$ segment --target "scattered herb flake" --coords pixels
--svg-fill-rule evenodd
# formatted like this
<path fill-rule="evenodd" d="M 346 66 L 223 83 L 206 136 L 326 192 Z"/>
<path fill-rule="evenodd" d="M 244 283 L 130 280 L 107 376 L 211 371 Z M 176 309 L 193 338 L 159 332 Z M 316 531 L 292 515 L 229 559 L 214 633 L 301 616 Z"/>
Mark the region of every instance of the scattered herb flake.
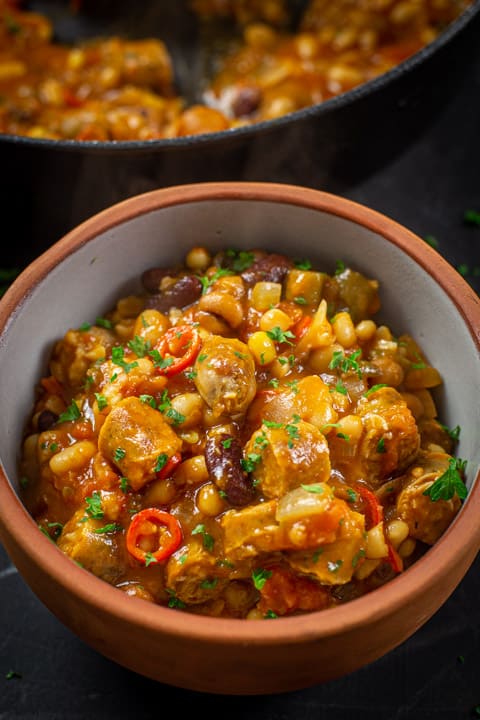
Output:
<path fill-rule="evenodd" d="M 221 442 L 222 446 L 226 449 L 228 449 L 230 448 L 233 441 L 233 437 L 229 437 Z"/>
<path fill-rule="evenodd" d="M 22 675 L 16 671 L 14 670 L 10 670 L 6 673 L 5 678 L 8 680 L 15 679 L 21 679 L 22 677 Z"/>
<path fill-rule="evenodd" d="M 72 400 L 66 411 L 60 414 L 58 418 L 58 423 L 74 421 L 81 417 L 81 413 L 79 408 L 75 400 Z"/>
<path fill-rule="evenodd" d="M 366 397 L 382 388 L 389 386 L 385 383 L 380 383 L 374 385 L 365 392 L 364 395 Z"/>
<path fill-rule="evenodd" d="M 297 259 L 299 260 L 295 260 L 294 264 L 297 269 L 304 270 L 310 270 L 312 267 L 312 263 L 307 259 Z"/>
<path fill-rule="evenodd" d="M 145 567 L 147 567 L 151 564 L 157 564 L 158 562 L 157 558 L 150 552 L 146 552 L 145 555 Z M 173 607 L 170 604 L 169 602 L 169 607 Z"/>
<path fill-rule="evenodd" d="M 156 463 L 154 468 L 154 472 L 160 472 L 165 466 L 169 459 L 167 454 L 165 453 L 161 453 L 156 459 Z"/>
<path fill-rule="evenodd" d="M 95 321 L 95 324 L 100 327 L 107 329 L 112 329 L 113 326 L 111 321 L 103 317 L 97 317 Z"/>
<path fill-rule="evenodd" d="M 424 241 L 434 249 L 438 249 L 439 243 L 438 245 L 438 240 L 432 235 L 427 235 L 424 237 Z"/>
<path fill-rule="evenodd" d="M 121 525 L 116 523 L 110 523 L 102 527 L 95 529 L 94 532 L 98 534 L 104 534 L 114 532 L 118 532 L 122 530 L 123 529 Z"/>
<path fill-rule="evenodd" d="M 102 411 L 108 404 L 108 402 L 106 398 L 103 394 L 99 393 L 95 393 L 95 396 L 97 403 L 99 411 Z"/>
<path fill-rule="evenodd" d="M 117 447 L 114 453 L 114 458 L 115 462 L 118 462 L 124 459 L 126 455 L 126 451 L 124 448 L 118 447 Z"/>
<path fill-rule="evenodd" d="M 274 619 L 278 617 L 278 615 L 272 610 L 270 609 L 265 613 L 264 618 L 267 619 Z"/>
<path fill-rule="evenodd" d="M 280 326 L 274 326 L 271 330 L 267 330 L 266 333 L 269 338 L 278 343 L 286 343 L 292 346 L 291 338 L 295 338 L 295 335 L 289 330 L 283 331 Z"/>
<path fill-rule="evenodd" d="M 464 212 L 463 218 L 465 223 L 471 225 L 476 226 L 480 226 L 480 212 L 470 209 Z"/>
<path fill-rule="evenodd" d="M 210 552 L 213 550 L 214 544 L 214 539 L 207 531 L 203 523 L 197 525 L 192 531 L 192 535 L 200 534 L 202 537 L 203 545 L 206 550 Z"/>
<path fill-rule="evenodd" d="M 140 358 L 144 357 L 150 349 L 150 341 L 143 338 L 137 335 L 133 339 L 128 342 L 128 347 Z"/>
<path fill-rule="evenodd" d="M 120 488 L 123 493 L 127 493 L 127 492 L 130 488 L 129 482 L 127 477 L 121 477 L 120 480 Z"/>
<path fill-rule="evenodd" d="M 323 494 L 324 490 L 324 488 L 321 484 L 317 483 L 313 483 L 315 484 L 302 484 L 301 487 L 308 492 L 316 494 Z"/>
<path fill-rule="evenodd" d="M 377 444 L 377 453 L 382 454 L 386 453 L 385 440 L 382 436 L 382 438 L 380 438 Z"/>
<path fill-rule="evenodd" d="M 262 590 L 264 586 L 266 581 L 272 576 L 272 571 L 266 569 L 260 568 L 256 568 L 252 573 L 252 578 L 254 585 L 257 590 Z"/>
<path fill-rule="evenodd" d="M 329 572 L 336 573 L 340 569 L 343 564 L 343 560 L 340 559 L 336 561 L 328 561 L 327 563 L 327 567 L 329 571 Z"/>
<path fill-rule="evenodd" d="M 98 490 L 93 491 L 91 496 L 85 498 L 86 510 L 86 516 L 81 520 L 84 521 L 89 518 L 96 519 L 100 519 L 104 517 L 104 513 L 102 509 L 102 503 L 101 496 Z"/>

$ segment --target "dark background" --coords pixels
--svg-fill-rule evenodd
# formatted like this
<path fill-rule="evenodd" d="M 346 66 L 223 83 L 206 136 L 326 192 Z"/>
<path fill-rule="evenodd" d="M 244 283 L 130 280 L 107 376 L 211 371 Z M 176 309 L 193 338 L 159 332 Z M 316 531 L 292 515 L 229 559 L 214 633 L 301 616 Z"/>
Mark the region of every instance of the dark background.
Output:
<path fill-rule="evenodd" d="M 373 718 L 377 720 L 458 720 L 480 716 L 480 556 L 444 606 L 412 638 L 370 666 L 338 680 L 301 691 L 281 695 L 246 697 L 203 695 L 161 685 L 119 667 L 93 651 L 59 623 L 32 594 L 0 546 L 0 720 L 12 718 L 41 718 L 47 720 L 66 718 L 93 718 L 140 719 L 190 713 L 198 717 L 222 716 L 232 720 L 282 720 L 289 717 L 298 720 L 335 720 Z M 391 216 L 422 237 L 434 237 L 439 251 L 480 293 L 480 227 L 465 222 L 464 212 L 480 208 L 480 36 L 478 58 L 465 69 L 460 87 L 426 131 L 385 166 L 345 188 L 342 194 Z M 24 249 L 24 263 L 32 259 L 35 253 L 27 245 Z M 0 203 L 3 216 L 9 211 Z"/>

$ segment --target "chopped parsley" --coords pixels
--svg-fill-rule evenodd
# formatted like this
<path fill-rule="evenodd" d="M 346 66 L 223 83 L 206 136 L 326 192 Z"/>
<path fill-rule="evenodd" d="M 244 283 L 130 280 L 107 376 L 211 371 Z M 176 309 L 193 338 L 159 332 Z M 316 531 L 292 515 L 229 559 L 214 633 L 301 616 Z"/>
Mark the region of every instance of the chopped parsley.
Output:
<path fill-rule="evenodd" d="M 185 416 L 172 407 L 171 401 L 168 395 L 168 391 L 167 389 L 163 391 L 160 404 L 158 406 L 158 410 L 168 418 L 171 419 L 174 426 L 178 425 L 184 422 L 186 418 Z"/>
<path fill-rule="evenodd" d="M 302 296 L 297 296 L 293 298 L 293 300 L 294 302 L 299 305 L 306 305 L 307 303 L 306 299 Z"/>
<path fill-rule="evenodd" d="M 139 362 L 135 361 L 131 363 L 127 362 L 124 358 L 124 348 L 121 346 L 116 346 L 112 348 L 112 362 L 117 365 L 121 367 L 128 374 L 133 368 L 138 367 L 138 363 Z"/>
<path fill-rule="evenodd" d="M 83 332 L 85 332 L 91 329 L 91 324 L 87 322 L 84 322 L 79 326 L 78 331 Z"/>
<path fill-rule="evenodd" d="M 332 359 L 329 364 L 329 369 L 340 369 L 343 373 L 356 372 L 359 378 L 363 376 L 358 361 L 362 353 L 361 349 L 358 349 L 350 355 L 345 355 L 343 351 L 334 351 Z"/>
<path fill-rule="evenodd" d="M 387 387 L 389 386 L 385 383 L 380 383 L 374 385 L 365 392 L 364 395 L 366 397 L 382 388 Z"/>
<path fill-rule="evenodd" d="M 264 586 L 266 581 L 272 576 L 272 571 L 266 569 L 260 568 L 256 568 L 252 573 L 252 578 L 254 586 L 258 590 L 262 590 Z"/>
<path fill-rule="evenodd" d="M 295 335 L 289 330 L 283 331 L 280 326 L 276 326 L 269 330 L 266 331 L 267 336 L 274 341 L 280 343 L 286 343 L 292 346 L 291 338 L 295 338 Z"/>
<path fill-rule="evenodd" d="M 328 561 L 327 564 L 327 569 L 330 571 L 328 572 L 337 573 L 340 568 L 341 568 L 343 564 L 343 560 L 340 559 L 336 561 Z"/>
<path fill-rule="evenodd" d="M 255 257 L 252 252 L 243 251 L 239 251 L 232 249 L 228 249 L 225 253 L 227 257 L 231 259 L 232 261 L 230 265 L 233 271 L 237 273 L 241 273 L 247 269 L 254 263 Z"/>
<path fill-rule="evenodd" d="M 137 335 L 133 339 L 128 342 L 128 346 L 137 356 L 141 358 L 145 356 L 150 349 L 150 341 L 143 338 Z"/>
<path fill-rule="evenodd" d="M 432 485 L 424 491 L 423 495 L 429 496 L 434 503 L 440 500 L 448 501 L 456 494 L 462 501 L 466 498 L 468 491 L 461 475 L 464 471 L 467 462 L 457 458 L 450 458 L 448 469 L 434 481 Z"/>
<path fill-rule="evenodd" d="M 124 459 L 126 455 L 126 451 L 124 448 L 118 447 L 117 447 L 114 453 L 113 459 L 114 457 L 115 462 L 118 462 Z"/>
<path fill-rule="evenodd" d="M 424 241 L 429 245 L 435 249 L 438 249 L 438 241 L 434 236 L 429 234 L 424 237 Z"/>
<path fill-rule="evenodd" d="M 192 531 L 192 535 L 200 534 L 202 537 L 203 545 L 206 550 L 210 552 L 213 550 L 214 544 L 214 539 L 207 531 L 203 523 L 197 525 Z"/>
<path fill-rule="evenodd" d="M 449 436 L 455 442 L 459 440 L 460 433 L 462 428 L 458 425 L 455 427 L 451 429 L 446 426 L 442 424 L 440 424 L 442 428 Z"/>
<path fill-rule="evenodd" d="M 323 494 L 324 490 L 324 488 L 321 484 L 315 483 L 317 484 L 302 484 L 301 487 L 308 492 L 316 494 Z"/>
<path fill-rule="evenodd" d="M 348 501 L 351 502 L 356 502 L 358 499 L 358 495 L 353 489 L 349 488 L 347 489 Z"/>
<path fill-rule="evenodd" d="M 216 586 L 218 582 L 218 578 L 209 579 L 207 578 L 200 583 L 200 587 L 203 589 L 214 589 Z"/>
<path fill-rule="evenodd" d="M 278 615 L 272 610 L 270 609 L 265 613 L 264 618 L 267 619 L 274 619 L 278 617 Z"/>
<path fill-rule="evenodd" d="M 336 432 L 336 437 L 345 441 L 348 442 L 350 441 L 350 436 L 347 434 L 342 432 L 338 432 L 337 434 Z"/>
<path fill-rule="evenodd" d="M 151 564 L 157 564 L 158 562 L 157 558 L 150 552 L 146 552 L 145 555 L 145 567 L 147 567 Z"/>
<path fill-rule="evenodd" d="M 279 387 L 279 380 L 276 378 L 271 378 L 268 383 L 270 385 L 275 389 Z"/>
<path fill-rule="evenodd" d="M 340 379 L 335 386 L 334 388 L 330 388 L 330 392 L 337 392 L 345 396 L 348 395 L 348 391 L 346 387 L 343 382 Z"/>
<path fill-rule="evenodd" d="M 185 603 L 178 598 L 176 596 L 174 591 L 166 587 L 166 591 L 169 595 L 168 607 L 182 609 L 186 607 Z"/>
<path fill-rule="evenodd" d="M 93 491 L 91 496 L 85 498 L 86 510 L 86 516 L 82 518 L 82 522 L 88 520 L 89 518 L 96 519 L 101 519 L 104 517 L 104 513 L 102 509 L 102 502 L 100 494 L 97 490 Z"/>
<path fill-rule="evenodd" d="M 241 467 L 246 473 L 250 473 L 254 471 L 260 462 L 262 458 L 261 454 L 257 453 L 248 453 L 246 457 L 241 459 Z"/>
<path fill-rule="evenodd" d="M 208 290 L 220 277 L 233 274 L 231 270 L 226 268 L 220 268 L 210 277 L 204 276 L 198 277 L 202 285 L 202 294 L 205 294 Z"/>
<path fill-rule="evenodd" d="M 346 267 L 344 262 L 341 260 L 337 260 L 336 263 L 336 267 L 334 275 L 336 276 L 342 274 L 345 270 Z"/>
<path fill-rule="evenodd" d="M 127 477 L 121 477 L 120 480 L 120 488 L 123 493 L 127 493 L 127 492 L 130 488 L 129 482 Z"/>
<path fill-rule="evenodd" d="M 161 453 L 156 459 L 156 463 L 154 468 L 154 472 L 159 472 L 164 468 L 168 461 L 168 455 L 165 453 Z"/>
<path fill-rule="evenodd" d="M 151 356 L 154 361 L 154 368 L 165 369 L 169 367 L 173 364 L 174 360 L 172 357 L 164 358 L 157 349 L 153 349 L 155 350 L 150 350 L 148 354 Z"/>
<path fill-rule="evenodd" d="M 113 325 L 111 321 L 103 317 L 97 317 L 95 321 L 95 325 L 102 327 L 106 329 L 112 329 Z"/>
<path fill-rule="evenodd" d="M 149 405 L 154 409 L 157 407 L 155 399 L 152 395 L 146 394 L 141 394 L 139 397 L 140 401 Z"/>
<path fill-rule="evenodd" d="M 94 532 L 98 534 L 104 534 L 114 532 L 118 532 L 122 530 L 122 526 L 116 523 L 110 523 L 102 527 L 95 529 Z"/>
<path fill-rule="evenodd" d="M 365 549 L 362 548 L 353 556 L 352 561 L 352 567 L 355 568 L 360 560 L 365 557 L 366 553 Z"/>
<path fill-rule="evenodd" d="M 230 448 L 233 441 L 233 437 L 231 437 L 221 441 L 222 446 L 226 449 L 228 449 Z"/>
<path fill-rule="evenodd" d="M 386 453 L 385 440 L 383 436 L 382 438 L 380 438 L 377 444 L 377 453 L 382 454 Z"/>
<path fill-rule="evenodd" d="M 17 678 L 17 679 L 21 679 L 22 677 L 22 675 L 16 671 L 12 670 L 9 670 L 5 675 L 5 679 L 9 680 Z"/>
<path fill-rule="evenodd" d="M 74 421 L 81 417 L 81 413 L 79 408 L 75 400 L 72 400 L 66 411 L 60 414 L 57 421 L 58 423 Z"/>
<path fill-rule="evenodd" d="M 204 362 L 204 360 L 208 358 L 208 354 L 202 353 L 198 356 L 198 362 Z"/>
<path fill-rule="evenodd" d="M 480 226 L 480 212 L 471 209 L 465 211 L 463 217 L 465 223 L 471 225 L 476 226 Z"/>
<path fill-rule="evenodd" d="M 297 259 L 299 260 L 295 260 L 294 264 L 297 269 L 304 270 L 310 270 L 312 267 L 312 263 L 307 259 Z"/>
<path fill-rule="evenodd" d="M 99 411 L 102 411 L 108 404 L 108 402 L 106 398 L 103 394 L 99 393 L 95 393 L 95 396 L 97 403 Z"/>

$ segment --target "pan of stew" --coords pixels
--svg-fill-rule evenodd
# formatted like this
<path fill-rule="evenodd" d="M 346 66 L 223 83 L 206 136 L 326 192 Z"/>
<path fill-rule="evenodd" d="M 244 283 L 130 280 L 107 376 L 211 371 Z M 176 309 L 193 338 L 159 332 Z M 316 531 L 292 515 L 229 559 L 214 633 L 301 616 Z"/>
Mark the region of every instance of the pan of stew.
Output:
<path fill-rule="evenodd" d="M 5 262 L 22 265 L 90 215 L 127 197 L 167 185 L 220 180 L 248 180 L 290 182 L 341 192 L 385 164 L 426 131 L 454 95 L 475 52 L 480 23 L 479 0 L 274 0 L 188 0 L 171 3 L 95 0 L 0 0 L 0 141 L 3 163 L 0 191 L 6 234 L 16 239 L 8 247 Z"/>

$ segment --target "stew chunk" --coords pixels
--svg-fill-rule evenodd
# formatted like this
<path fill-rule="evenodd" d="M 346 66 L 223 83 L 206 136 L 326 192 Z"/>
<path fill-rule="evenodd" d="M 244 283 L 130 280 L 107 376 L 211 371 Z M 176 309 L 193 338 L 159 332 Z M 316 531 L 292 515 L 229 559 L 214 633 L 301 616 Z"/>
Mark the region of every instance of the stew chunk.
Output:
<path fill-rule="evenodd" d="M 122 476 L 127 477 L 132 489 L 137 490 L 155 478 L 157 465 L 164 463 L 181 449 L 182 441 L 164 419 L 161 413 L 135 397 L 128 397 L 117 404 L 106 418 L 99 435 L 99 450 L 111 463 L 117 467 Z"/>

